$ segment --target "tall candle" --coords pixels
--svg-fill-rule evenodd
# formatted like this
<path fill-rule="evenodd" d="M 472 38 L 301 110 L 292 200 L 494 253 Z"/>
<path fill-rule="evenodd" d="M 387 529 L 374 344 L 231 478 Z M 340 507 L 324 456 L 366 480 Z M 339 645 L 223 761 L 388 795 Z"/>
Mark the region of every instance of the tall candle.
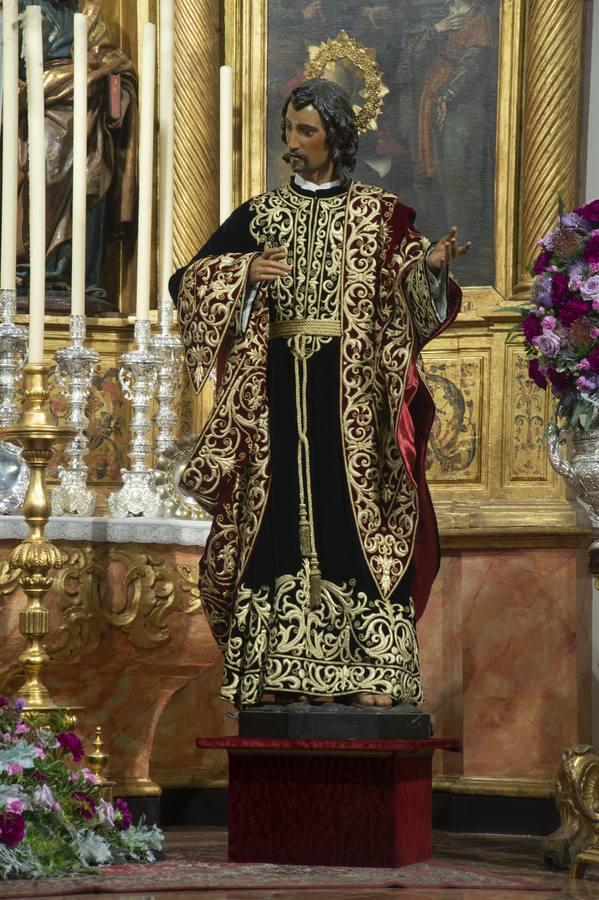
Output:
<path fill-rule="evenodd" d="M 85 315 L 86 232 L 87 166 L 87 17 L 77 12 L 74 16 L 74 89 L 73 120 L 73 188 L 72 211 L 72 262 L 71 285 L 71 314 L 76 315 Z"/>
<path fill-rule="evenodd" d="M 4 0 L 2 9 L 3 15 L 3 45 L 2 68 L 3 79 L 2 118 L 2 217 L 0 273 L 0 288 L 14 290 L 16 286 L 17 195 L 18 173 L 18 0 Z"/>
<path fill-rule="evenodd" d="M 137 320 L 147 320 L 149 315 L 151 271 L 152 206 L 153 196 L 153 161 L 156 31 L 155 25 L 146 21 L 143 27 L 142 48 L 142 61 L 140 75 L 140 130 L 139 153 L 139 193 L 138 216 L 137 273 L 136 316 Z"/>
<path fill-rule="evenodd" d="M 219 215 L 221 224 L 231 214 L 232 208 L 233 145 L 233 89 L 232 68 L 228 66 L 221 66 L 220 71 L 220 144 Z"/>
<path fill-rule="evenodd" d="M 160 157 L 159 176 L 160 270 L 159 283 L 160 299 L 169 298 L 168 283 L 173 267 L 173 171 L 174 145 L 174 25 L 173 0 L 160 0 L 160 81 L 159 104 L 159 137 Z"/>
<path fill-rule="evenodd" d="M 40 7 L 31 5 L 26 7 L 24 14 L 24 32 L 27 86 L 29 189 L 30 284 L 29 301 L 29 363 L 41 363 L 43 358 L 45 290 L 45 265 L 46 191 L 43 64 L 42 24 Z"/>

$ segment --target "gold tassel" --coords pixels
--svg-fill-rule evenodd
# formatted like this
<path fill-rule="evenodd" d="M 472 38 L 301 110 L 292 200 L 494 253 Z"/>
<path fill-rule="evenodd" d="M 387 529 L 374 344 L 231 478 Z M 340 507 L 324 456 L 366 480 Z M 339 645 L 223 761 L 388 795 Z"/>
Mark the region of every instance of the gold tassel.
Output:
<path fill-rule="evenodd" d="M 300 523 L 300 552 L 303 557 L 309 556 L 311 549 L 310 532 L 309 525 L 307 524 Z"/>

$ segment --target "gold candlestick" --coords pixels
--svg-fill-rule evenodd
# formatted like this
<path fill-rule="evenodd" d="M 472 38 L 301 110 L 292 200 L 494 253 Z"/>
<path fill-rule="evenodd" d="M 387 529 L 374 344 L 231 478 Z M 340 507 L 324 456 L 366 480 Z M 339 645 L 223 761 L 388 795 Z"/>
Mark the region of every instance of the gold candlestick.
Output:
<path fill-rule="evenodd" d="M 23 367 L 24 402 L 21 417 L 17 424 L 0 429 L 0 437 L 22 444 L 23 456 L 29 467 L 30 479 L 23 505 L 24 516 L 29 528 L 28 538 L 14 549 L 9 560 L 10 567 L 21 570 L 19 582 L 27 598 L 27 606 L 20 616 L 20 630 L 29 644 L 19 658 L 25 673 L 25 681 L 18 693 L 26 702 L 26 709 L 40 711 L 57 709 L 41 679 L 41 673 L 49 659 L 43 643 L 49 631 L 49 614 L 42 601 L 53 581 L 50 570 L 60 568 L 62 564 L 60 551 L 45 539 L 45 526 L 49 518 L 50 506 L 46 482 L 46 471 L 55 444 L 73 437 L 76 429 L 65 425 L 59 425 L 50 411 L 48 402 L 49 392 L 48 386 L 49 366 L 42 364 L 29 364 Z"/>

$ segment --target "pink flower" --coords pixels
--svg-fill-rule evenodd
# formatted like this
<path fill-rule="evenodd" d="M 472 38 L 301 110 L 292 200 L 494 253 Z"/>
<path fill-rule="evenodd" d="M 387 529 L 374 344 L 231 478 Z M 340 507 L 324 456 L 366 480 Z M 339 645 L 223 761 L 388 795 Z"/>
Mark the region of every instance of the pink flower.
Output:
<path fill-rule="evenodd" d="M 590 330 L 589 334 L 592 339 L 597 339 L 599 336 L 599 327 L 593 326 Z"/>
<path fill-rule="evenodd" d="M 87 782 L 93 785 L 98 785 L 98 777 L 88 768 L 84 767 L 80 770 L 82 775 Z"/>
<path fill-rule="evenodd" d="M 35 757 L 42 760 L 45 759 L 46 754 L 42 748 L 38 746 L 35 746 L 33 752 Z"/>
<path fill-rule="evenodd" d="M 9 814 L 16 815 L 22 815 L 24 809 L 24 805 L 22 801 L 18 798 L 8 798 L 5 804 L 5 812 Z"/>
<path fill-rule="evenodd" d="M 16 727 L 15 729 L 15 733 L 20 735 L 29 732 L 29 728 L 25 722 L 19 722 Z"/>
<path fill-rule="evenodd" d="M 542 320 L 541 324 L 543 332 L 546 333 L 554 330 L 557 324 L 557 320 L 554 316 L 548 315 Z"/>
<path fill-rule="evenodd" d="M 580 361 L 576 363 L 576 368 L 580 371 L 588 371 L 590 368 L 590 364 L 589 360 L 585 357 L 580 360 Z"/>
<path fill-rule="evenodd" d="M 59 802 L 55 801 L 52 806 L 52 811 L 56 813 L 62 812 L 61 811 L 61 806 Z"/>
<path fill-rule="evenodd" d="M 598 273 L 599 271 L 599 262 L 591 262 L 589 266 L 590 271 L 594 274 Z"/>
<path fill-rule="evenodd" d="M 12 763 L 8 765 L 7 770 L 8 775 L 13 776 L 20 776 L 23 772 L 23 768 L 20 764 L 16 763 Z"/>

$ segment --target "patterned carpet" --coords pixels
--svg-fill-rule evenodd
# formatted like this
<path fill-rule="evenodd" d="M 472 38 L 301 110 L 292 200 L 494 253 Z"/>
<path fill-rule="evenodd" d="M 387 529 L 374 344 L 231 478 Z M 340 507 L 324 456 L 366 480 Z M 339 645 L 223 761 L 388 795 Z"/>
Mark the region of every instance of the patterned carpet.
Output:
<path fill-rule="evenodd" d="M 96 873 L 65 878 L 30 881 L 7 881 L 0 883 L 0 898 L 56 897 L 83 894 L 156 893 L 169 891 L 188 892 L 206 890 L 312 890 L 321 889 L 341 891 L 349 889 L 390 888 L 444 888 L 477 890 L 542 891 L 546 897 L 546 886 L 527 879 L 477 871 L 439 861 L 433 861 L 398 869 L 289 866 L 258 864 L 237 864 L 218 862 L 204 862 L 189 859 L 187 853 L 169 852 L 167 860 L 151 865 L 127 865 L 104 867 Z"/>

